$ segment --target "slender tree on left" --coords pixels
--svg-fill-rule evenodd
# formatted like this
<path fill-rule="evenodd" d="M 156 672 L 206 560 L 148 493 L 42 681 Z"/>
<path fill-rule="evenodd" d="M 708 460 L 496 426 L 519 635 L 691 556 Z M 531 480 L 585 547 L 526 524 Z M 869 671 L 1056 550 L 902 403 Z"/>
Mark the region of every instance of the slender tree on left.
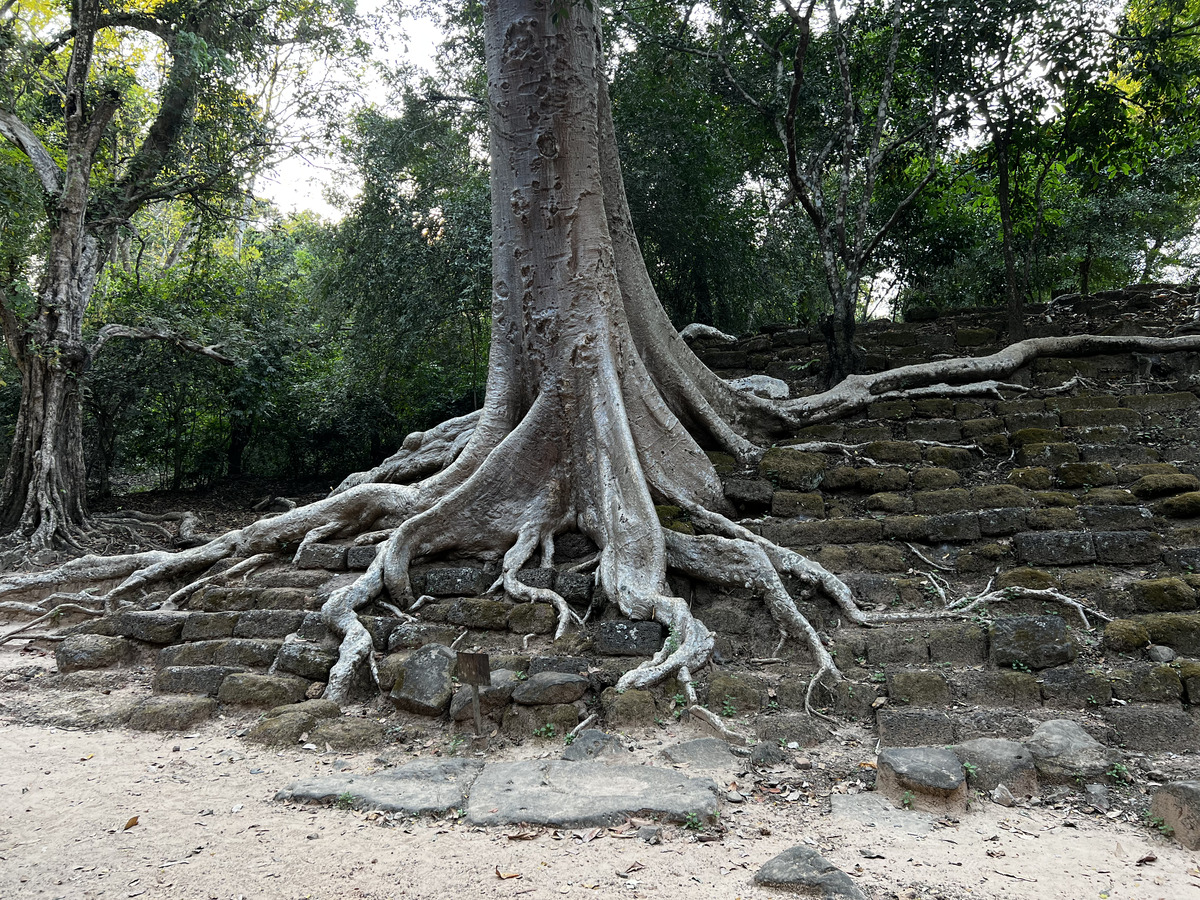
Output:
<path fill-rule="evenodd" d="M 113 337 L 166 340 L 227 362 L 219 351 L 158 327 L 101 326 L 85 341 L 93 291 L 123 232 L 133 228 L 135 215 L 146 206 L 185 197 L 201 205 L 237 189 L 243 174 L 259 165 L 272 149 L 272 132 L 250 96 L 242 88 L 265 53 L 286 43 L 305 42 L 329 51 L 336 47 L 353 7 L 274 0 L 251 7 L 221 1 L 175 0 L 149 5 L 112 0 L 72 0 L 60 4 L 5 2 L 0 11 L 0 133 L 9 149 L 0 164 L 21 168 L 40 188 L 39 229 L 24 260 L 15 256 L 0 276 L 0 318 L 7 347 L 21 373 L 22 391 L 11 454 L 0 490 L 0 530 L 35 550 L 77 544 L 87 524 L 80 385 L 95 354 Z"/>

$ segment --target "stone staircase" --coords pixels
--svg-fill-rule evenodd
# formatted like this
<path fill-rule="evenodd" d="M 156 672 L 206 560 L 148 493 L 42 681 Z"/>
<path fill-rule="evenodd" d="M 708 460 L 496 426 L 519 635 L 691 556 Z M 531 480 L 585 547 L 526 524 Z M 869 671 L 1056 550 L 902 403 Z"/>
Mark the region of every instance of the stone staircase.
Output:
<path fill-rule="evenodd" d="M 852 419 L 807 428 L 772 448 L 754 471 L 738 470 L 731 456 L 710 452 L 730 498 L 749 527 L 822 563 L 849 583 L 864 610 L 921 615 L 959 598 L 1015 587 L 1058 590 L 1115 620 L 1085 626 L 1075 610 L 1047 599 L 1004 599 L 961 619 L 927 618 L 870 630 L 850 625 L 830 602 L 797 589 L 798 604 L 825 638 L 847 680 L 820 693 L 819 703 L 836 715 L 875 723 L 882 745 L 952 744 L 980 737 L 1024 737 L 1047 719 L 1072 718 L 1103 742 L 1132 750 L 1193 752 L 1200 748 L 1200 434 L 1200 357 L 1184 353 L 1150 360 L 1124 355 L 1040 361 L 1012 378 L 1031 389 L 1015 398 L 882 400 Z M 580 534 L 560 537 L 555 569 L 531 569 L 521 575 L 525 583 L 557 589 L 581 615 L 591 609 L 588 626 L 555 643 L 552 608 L 481 595 L 496 580 L 496 565 L 454 559 L 413 569 L 415 591 L 433 597 L 410 622 L 371 608 L 362 617 L 374 640 L 378 669 L 404 719 L 423 706 L 404 697 L 418 682 L 416 649 L 432 644 L 489 652 L 497 680 L 483 712 L 511 737 L 564 733 L 593 712 L 610 726 L 653 725 L 683 713 L 677 684 L 617 695 L 615 681 L 667 639 L 654 623 L 627 623 L 593 591 L 592 577 L 568 571 L 595 548 Z M 154 665 L 153 689 L 161 696 L 203 698 L 201 716 L 223 704 L 267 709 L 317 696 L 337 651 L 317 612 L 326 596 L 371 563 L 376 548 L 318 545 L 304 549 L 295 567 L 281 564 L 228 585 L 206 585 L 188 600 L 184 611 L 131 612 L 85 626 L 58 651 L 62 671 L 149 657 Z M 827 730 L 802 710 L 813 663 L 805 647 L 779 644 L 779 631 L 759 599 L 673 577 L 672 586 L 717 635 L 715 664 L 697 677 L 707 707 L 764 742 L 814 744 Z M 863 327 L 866 357 L 876 367 L 1000 349 L 1000 329 L 994 313 L 976 311 L 934 322 Z M 804 329 L 774 329 L 730 344 L 697 344 L 702 358 L 727 377 L 764 373 L 788 381 L 794 394 L 816 389 L 805 361 L 821 356 L 815 334 Z M 1034 309 L 1033 331 L 1159 329 L 1144 308 L 1101 301 L 1073 306 L 1052 322 Z M 470 728 L 452 665 L 436 678 L 437 713 L 461 730 Z M 516 689 L 544 673 L 587 679 L 581 695 Z M 659 515 L 669 528 L 691 529 L 681 511 L 664 506 Z M 376 696 L 364 679 L 358 697 Z"/>

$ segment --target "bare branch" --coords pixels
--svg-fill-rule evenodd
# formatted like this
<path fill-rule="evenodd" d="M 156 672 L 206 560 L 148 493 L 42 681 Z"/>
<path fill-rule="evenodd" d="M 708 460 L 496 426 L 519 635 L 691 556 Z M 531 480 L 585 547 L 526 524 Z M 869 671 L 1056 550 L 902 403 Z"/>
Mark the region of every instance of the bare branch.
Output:
<path fill-rule="evenodd" d="M 38 138 L 28 126 L 12 112 L 0 108 L 0 134 L 18 147 L 29 159 L 45 191 L 56 196 L 61 191 L 65 177 L 64 173 Z"/>
<path fill-rule="evenodd" d="M 238 360 L 228 357 L 218 351 L 220 344 L 204 346 L 177 333 L 158 329 L 112 324 L 102 326 L 91 349 L 91 354 L 94 358 L 110 339 L 119 337 L 137 340 L 161 340 L 172 344 L 181 349 L 210 358 L 224 365 L 233 366 L 241 365 Z"/>

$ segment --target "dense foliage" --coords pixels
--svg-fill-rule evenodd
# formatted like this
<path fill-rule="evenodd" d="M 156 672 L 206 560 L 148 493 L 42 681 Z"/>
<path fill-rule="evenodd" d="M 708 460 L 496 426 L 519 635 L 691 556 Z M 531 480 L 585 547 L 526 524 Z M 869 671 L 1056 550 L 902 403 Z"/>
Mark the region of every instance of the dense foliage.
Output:
<path fill-rule="evenodd" d="M 1053 0 L 1014 0 L 982 5 L 961 0 L 866 0 L 852 4 L 674 2 L 613 4 L 609 11 L 611 97 L 632 213 L 659 296 L 677 326 L 696 320 L 738 333 L 776 322 L 816 323 L 847 298 L 850 317 L 956 306 L 1036 302 L 1064 292 L 1091 293 L 1130 282 L 1192 278 L 1200 187 L 1197 98 L 1200 81 L 1200 4 L 1195 0 L 1135 0 L 1113 7 Z M 272 126 L 252 100 L 225 82 L 196 121 L 192 153 L 178 161 L 179 173 L 212 172 L 203 191 L 155 198 L 120 235 L 88 316 L 91 330 L 108 321 L 167 328 L 236 357 L 239 365 L 222 368 L 166 342 L 108 345 L 86 376 L 88 474 L 95 490 L 132 484 L 190 488 L 227 475 L 334 478 L 388 456 L 408 432 L 479 406 L 486 375 L 490 301 L 490 225 L 479 3 L 456 0 L 439 10 L 448 38 L 435 72 L 377 71 L 395 100 L 384 106 L 344 106 L 325 120 L 337 138 L 342 220 L 281 216 L 267 204 L 242 205 L 266 156 L 256 151 L 230 157 L 229 141 L 266 148 Z M 45 211 L 37 179 L 12 147 L 0 144 L 0 274 L 15 305 L 29 304 L 45 235 Z M 127 37 L 106 45 L 94 92 L 119 84 L 127 97 L 97 158 L 101 183 L 150 115 L 154 84 L 142 84 L 148 44 Z M 35 59 L 6 3 L 0 57 L 50 72 L 62 54 Z M 7 79 L 4 101 L 32 116 L 49 95 Z M 18 375 L 6 368 L 0 406 L 9 421 L 15 411 Z M 221 59 L 249 51 L 235 41 Z"/>

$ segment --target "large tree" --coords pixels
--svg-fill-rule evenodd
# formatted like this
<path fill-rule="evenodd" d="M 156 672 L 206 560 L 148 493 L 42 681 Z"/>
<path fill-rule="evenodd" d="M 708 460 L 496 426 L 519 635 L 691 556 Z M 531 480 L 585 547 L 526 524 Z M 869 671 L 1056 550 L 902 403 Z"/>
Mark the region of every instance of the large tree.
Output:
<path fill-rule="evenodd" d="M 369 604 L 413 607 L 409 563 L 453 551 L 503 559 L 501 587 L 514 598 L 552 603 L 563 633 L 575 616 L 558 593 L 522 584 L 517 572 L 532 561 L 552 566 L 556 535 L 581 530 L 600 548 L 594 562 L 598 586 L 631 618 L 653 618 L 671 629 L 662 651 L 621 678 L 619 688 L 643 686 L 676 673 L 692 698 L 691 671 L 709 660 L 714 637 L 667 586 L 668 567 L 698 579 L 757 591 L 787 636 L 808 645 L 819 667 L 811 686 L 838 670 L 816 632 L 798 610 L 783 577 L 823 592 L 854 622 L 868 624 L 846 585 L 818 565 L 751 532 L 730 518 L 719 479 L 697 441 L 722 447 L 747 463 L 759 458 L 765 436 L 860 409 L 873 400 L 946 379 L 939 393 L 997 391 L 987 379 L 1013 371 L 1043 353 L 1070 354 L 1148 347 L 1170 350 L 1200 348 L 1200 337 L 1152 340 L 1133 337 L 1078 337 L 1024 341 L 993 356 L 905 367 L 873 376 L 852 376 L 826 393 L 777 404 L 739 393 L 702 366 L 675 332 L 653 292 L 630 224 L 608 104 L 597 16 L 588 2 L 567 5 L 539 0 L 492 0 L 486 7 L 492 178 L 493 326 L 489 377 L 483 410 L 405 439 L 404 448 L 386 465 L 349 481 L 329 498 L 221 536 L 193 550 L 82 558 L 50 571 L 0 579 L 0 597 L 52 590 L 63 583 L 119 579 L 102 598 L 83 594 L 4 606 L 47 615 L 45 603 L 114 610 L 140 600 L 148 587 L 188 580 L 165 603 L 183 605 L 200 585 L 245 574 L 286 548 L 345 537 L 382 546 L 369 570 L 327 600 L 321 615 L 343 637 L 340 658 L 331 673 L 326 696 L 343 701 L 357 666 L 371 663 L 371 638 L 356 612 Z M 697 534 L 681 534 L 660 526 L 654 503 L 676 504 L 687 512 Z M 230 556 L 242 559 L 230 568 L 205 571 Z"/>
<path fill-rule="evenodd" d="M 325 43 L 336 33 L 334 6 L 270 2 L 250 9 L 234 3 L 176 0 L 151 7 L 104 0 L 74 0 L 55 18 L 24 21 L 22 6 L 4 3 L 0 32 L 0 135 L 21 152 L 43 191 L 44 235 L 35 289 L 28 293 L 20 277 L 0 277 L 0 318 L 7 346 L 22 375 L 22 396 L 11 453 L 0 491 L 0 528 L 39 548 L 74 544 L 87 520 L 80 387 L 95 352 L 111 337 L 174 340 L 174 336 L 153 328 L 102 327 L 94 344 L 85 343 L 84 328 L 95 286 L 121 235 L 134 226 L 134 216 L 147 205 L 186 196 L 197 202 L 239 190 L 242 175 L 257 168 L 269 152 L 272 137 L 252 97 L 237 85 L 237 77 L 250 78 L 263 50 L 294 42 Z M 146 56 L 162 64 L 159 84 L 138 84 Z"/>

